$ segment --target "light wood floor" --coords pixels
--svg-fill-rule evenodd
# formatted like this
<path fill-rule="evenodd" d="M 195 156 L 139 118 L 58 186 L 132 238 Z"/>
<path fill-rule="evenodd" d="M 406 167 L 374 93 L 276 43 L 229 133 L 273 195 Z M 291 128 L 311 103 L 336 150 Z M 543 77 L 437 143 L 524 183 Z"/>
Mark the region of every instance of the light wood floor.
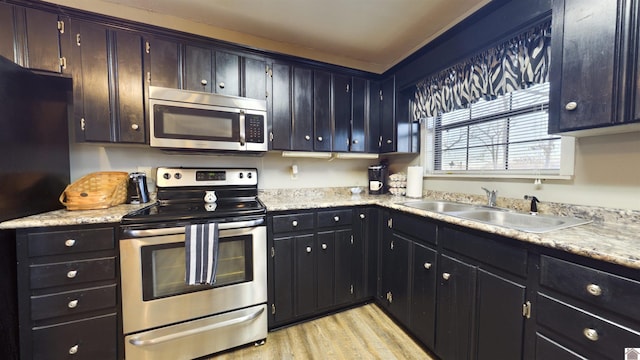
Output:
<path fill-rule="evenodd" d="M 422 348 L 401 329 L 381 310 L 375 304 L 369 304 L 360 307 L 269 333 L 265 346 L 248 346 L 216 356 L 212 358 L 217 360 L 274 359 L 280 360 L 291 359 L 380 359 L 390 360 L 419 359 L 434 360 Z"/>

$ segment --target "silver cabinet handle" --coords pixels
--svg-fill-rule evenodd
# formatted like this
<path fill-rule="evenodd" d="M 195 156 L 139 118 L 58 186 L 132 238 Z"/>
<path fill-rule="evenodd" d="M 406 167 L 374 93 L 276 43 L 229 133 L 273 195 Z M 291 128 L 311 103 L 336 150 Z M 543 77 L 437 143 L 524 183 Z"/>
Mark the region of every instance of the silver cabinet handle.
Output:
<path fill-rule="evenodd" d="M 432 266 L 432 264 L 428 262 L 425 262 L 423 266 L 424 266 L 425 269 L 429 270 Z"/>
<path fill-rule="evenodd" d="M 565 105 L 565 109 L 568 111 L 572 111 L 576 109 L 577 107 L 577 102 L 571 101 L 573 102 L 569 102 Z"/>
<path fill-rule="evenodd" d="M 72 300 L 68 302 L 68 308 L 72 309 L 77 307 L 79 301 L 76 299 L 74 300 Z"/>
<path fill-rule="evenodd" d="M 297 227 L 298 226 L 298 222 L 299 221 L 296 220 L 292 221 L 292 225 L 293 227 Z"/>
<path fill-rule="evenodd" d="M 309 246 L 306 247 L 306 252 L 309 253 L 313 252 L 312 251 L 312 248 Z"/>
<path fill-rule="evenodd" d="M 225 88 L 225 83 L 224 82 L 220 82 L 219 85 L 220 88 L 223 89 Z"/>
<path fill-rule="evenodd" d="M 75 278 L 77 274 L 77 270 L 72 270 L 67 272 L 67 278 L 71 279 Z"/>
<path fill-rule="evenodd" d="M 209 83 L 208 82 L 206 79 L 202 79 L 201 81 L 201 85 L 205 86 Z"/>
<path fill-rule="evenodd" d="M 594 329 L 589 328 L 585 328 L 583 331 L 583 335 L 588 339 L 592 341 L 598 341 L 599 337 L 599 336 L 596 330 Z"/>
<path fill-rule="evenodd" d="M 446 273 L 446 272 L 442 274 L 442 278 L 445 280 L 449 280 L 451 276 L 451 274 L 450 273 Z"/>
<path fill-rule="evenodd" d="M 586 286 L 587 292 L 591 295 L 595 296 L 599 296 L 602 294 L 602 290 L 599 285 L 593 284 L 589 284 Z"/>
<path fill-rule="evenodd" d="M 325 250 L 328 248 L 327 244 L 325 243 L 322 244 L 322 249 Z"/>
<path fill-rule="evenodd" d="M 365 217 L 365 214 L 361 214 L 359 215 L 361 219 L 365 219 L 366 215 Z"/>
<path fill-rule="evenodd" d="M 340 220 L 339 216 L 334 216 L 334 220 L 335 222 L 339 222 Z"/>
<path fill-rule="evenodd" d="M 392 140 L 390 139 L 386 141 L 388 143 L 386 144 L 391 144 L 392 142 Z"/>
<path fill-rule="evenodd" d="M 357 139 L 355 139 L 351 142 L 353 142 L 353 144 L 358 144 L 359 143 Z"/>
<path fill-rule="evenodd" d="M 74 239 L 67 239 L 64 244 L 65 244 L 66 247 L 72 247 L 76 244 L 76 240 Z"/>
<path fill-rule="evenodd" d="M 78 351 L 79 345 L 75 344 L 77 345 L 75 345 L 70 348 L 69 347 L 68 353 L 71 355 L 73 355 L 77 353 Z"/>
<path fill-rule="evenodd" d="M 139 128 L 139 125 L 134 123 L 134 124 L 131 125 L 132 130 L 136 130 L 136 132 Z"/>
<path fill-rule="evenodd" d="M 321 142 L 323 141 L 323 137 L 322 136 L 318 136 L 317 139 L 320 143 Z"/>
<path fill-rule="evenodd" d="M 309 141 L 311 137 L 308 135 L 306 135 L 305 138 L 305 140 Z"/>

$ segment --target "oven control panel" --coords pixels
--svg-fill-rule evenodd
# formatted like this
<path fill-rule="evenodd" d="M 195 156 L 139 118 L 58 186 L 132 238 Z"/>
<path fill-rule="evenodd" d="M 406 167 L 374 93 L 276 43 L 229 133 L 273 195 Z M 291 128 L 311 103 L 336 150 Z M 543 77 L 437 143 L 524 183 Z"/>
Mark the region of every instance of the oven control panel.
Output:
<path fill-rule="evenodd" d="M 242 185 L 257 186 L 258 178 L 257 169 L 253 168 L 182 168 L 160 167 L 157 170 L 156 182 L 158 187 L 177 187 L 200 186 L 217 186 Z"/>

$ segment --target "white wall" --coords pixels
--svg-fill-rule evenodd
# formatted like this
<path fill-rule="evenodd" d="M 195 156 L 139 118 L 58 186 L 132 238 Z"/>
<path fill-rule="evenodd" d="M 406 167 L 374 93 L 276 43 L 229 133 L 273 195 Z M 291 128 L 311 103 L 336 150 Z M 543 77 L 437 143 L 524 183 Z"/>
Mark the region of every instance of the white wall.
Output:
<path fill-rule="evenodd" d="M 483 186 L 498 190 L 498 196 L 513 198 L 521 198 L 524 194 L 534 195 L 542 201 L 635 210 L 640 210 L 640 132 L 578 138 L 576 142 L 575 165 L 575 175 L 572 180 L 545 180 L 540 188 L 536 187 L 531 180 L 460 179 L 446 178 L 425 178 L 423 189 L 484 195 Z M 415 157 L 391 158 L 391 171 L 406 170 L 406 166 L 418 164 L 419 158 Z"/>
<path fill-rule="evenodd" d="M 265 189 L 328 187 L 343 187 L 358 186 L 365 187 L 367 183 L 367 166 L 378 163 L 378 160 L 351 160 L 342 159 L 326 160 L 322 159 L 282 158 L 280 152 L 270 152 L 263 156 L 203 155 L 190 154 L 186 155 L 167 154 L 159 150 L 141 146 L 103 146 L 72 143 L 70 155 L 71 179 L 73 181 L 86 174 L 96 171 L 146 171 L 150 175 L 147 169 L 162 166 L 207 167 L 254 167 L 258 169 L 259 179 L 259 188 Z M 298 164 L 298 174 L 296 179 L 292 179 L 290 169 L 293 164 Z"/>

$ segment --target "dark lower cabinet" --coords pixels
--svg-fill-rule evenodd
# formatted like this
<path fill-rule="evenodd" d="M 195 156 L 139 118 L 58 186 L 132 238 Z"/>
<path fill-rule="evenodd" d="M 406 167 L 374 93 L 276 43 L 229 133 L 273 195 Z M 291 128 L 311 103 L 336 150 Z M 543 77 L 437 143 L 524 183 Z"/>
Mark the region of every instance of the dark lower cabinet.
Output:
<path fill-rule="evenodd" d="M 294 237 L 294 299 L 295 303 L 294 312 L 295 316 L 299 317 L 312 314 L 317 309 L 317 294 L 316 271 L 316 265 L 318 262 L 316 254 L 318 250 L 315 245 L 315 234 L 306 234 Z"/>
<path fill-rule="evenodd" d="M 446 255 L 440 255 L 438 267 L 437 314 L 435 351 L 441 359 L 470 359 L 473 353 L 473 349 L 471 340 L 474 333 L 474 319 L 475 309 L 477 268 L 472 265 Z"/>
<path fill-rule="evenodd" d="M 410 303 L 409 292 L 409 261 L 411 241 L 408 239 L 391 231 L 385 231 L 381 242 L 380 257 L 381 255 L 380 270 L 381 284 L 379 298 L 381 303 L 398 321 L 406 326 L 409 324 L 409 307 Z"/>
<path fill-rule="evenodd" d="M 317 245 L 313 248 L 316 253 L 317 265 L 317 279 L 315 292 L 317 299 L 317 307 L 312 310 L 324 309 L 332 306 L 335 302 L 336 283 L 334 283 L 335 279 L 335 274 L 337 270 L 335 267 L 336 241 L 336 233 L 333 231 L 317 232 Z"/>
<path fill-rule="evenodd" d="M 436 304 L 436 296 L 437 280 L 436 276 L 437 266 L 437 251 L 421 244 L 413 243 L 413 250 L 412 283 L 411 287 L 412 291 L 411 297 L 410 318 L 409 328 L 421 342 L 429 348 L 434 350 L 435 344 Z"/>
<path fill-rule="evenodd" d="M 281 324 L 294 317 L 293 311 L 294 291 L 294 284 L 292 267 L 294 262 L 293 251 L 293 237 L 282 237 L 273 240 L 272 263 L 270 294 L 271 299 L 271 317 L 272 323 Z"/>

